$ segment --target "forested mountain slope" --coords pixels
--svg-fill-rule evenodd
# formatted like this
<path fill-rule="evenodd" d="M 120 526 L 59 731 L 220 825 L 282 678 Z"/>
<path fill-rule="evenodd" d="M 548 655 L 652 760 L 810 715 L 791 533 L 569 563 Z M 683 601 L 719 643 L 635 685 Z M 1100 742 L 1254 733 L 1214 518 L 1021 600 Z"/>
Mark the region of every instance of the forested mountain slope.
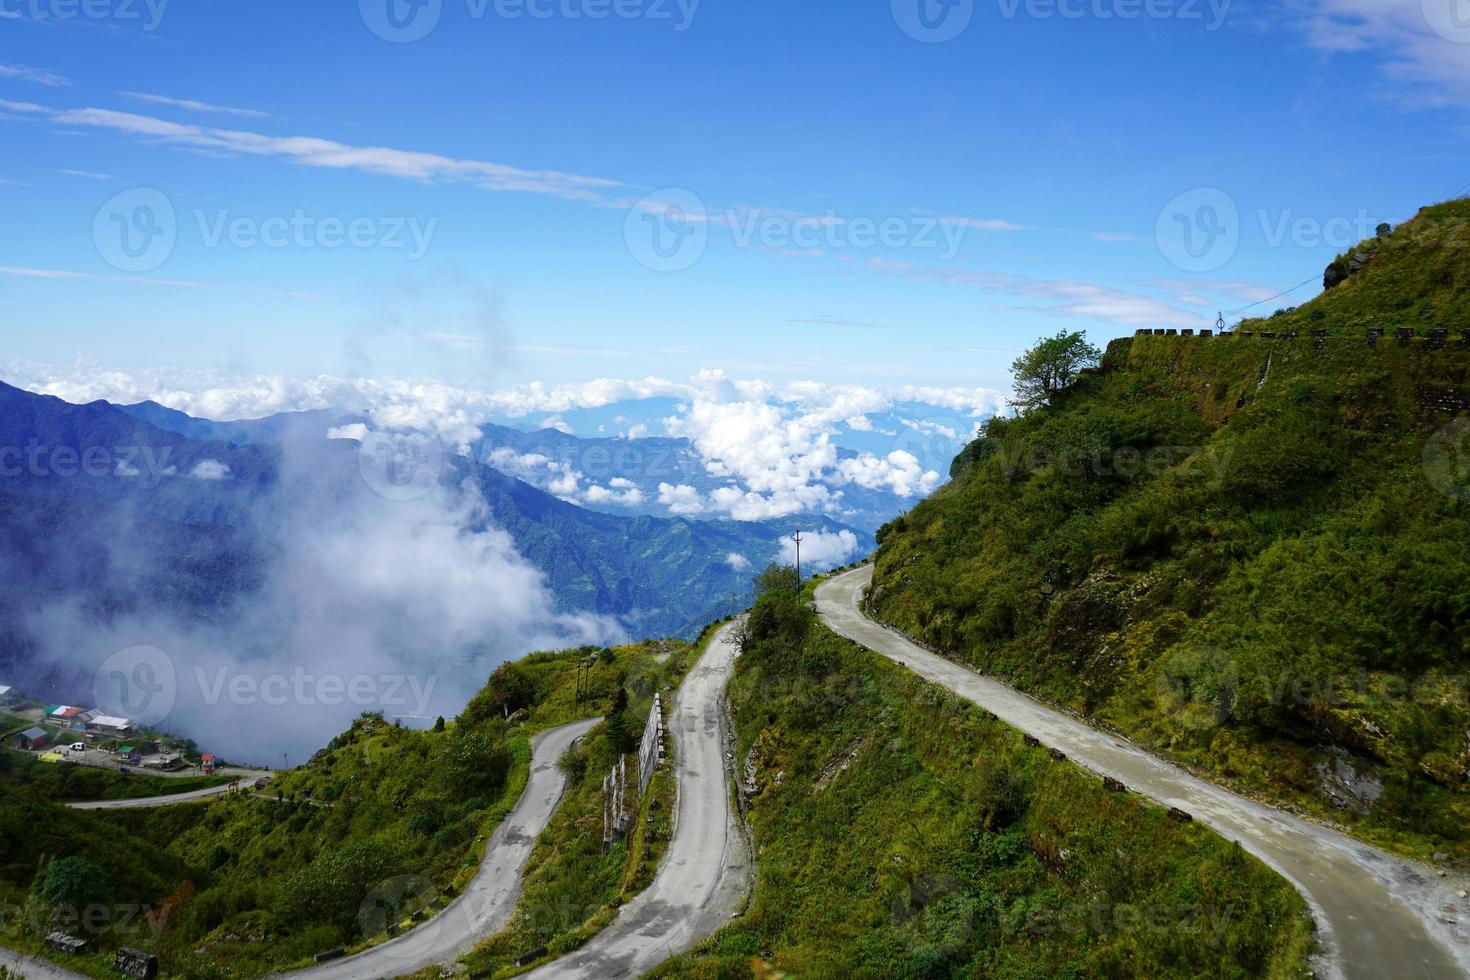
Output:
<path fill-rule="evenodd" d="M 1290 318 L 1326 331 L 1327 337 L 1262 335 L 1207 338 L 1142 336 L 1111 343 L 1101 364 L 1043 406 L 1012 419 L 995 419 L 955 462 L 955 482 L 881 531 L 872 601 L 878 615 L 939 649 L 1102 721 L 1249 791 L 1344 819 L 1365 834 L 1417 852 L 1470 852 L 1470 352 L 1455 339 L 1367 340 L 1358 325 L 1377 321 L 1389 307 L 1455 309 L 1470 281 L 1465 253 L 1418 244 L 1401 228 L 1381 256 Z M 1433 213 L 1463 215 L 1468 207 L 1459 201 Z M 1409 312 L 1396 325 L 1416 325 Z"/>

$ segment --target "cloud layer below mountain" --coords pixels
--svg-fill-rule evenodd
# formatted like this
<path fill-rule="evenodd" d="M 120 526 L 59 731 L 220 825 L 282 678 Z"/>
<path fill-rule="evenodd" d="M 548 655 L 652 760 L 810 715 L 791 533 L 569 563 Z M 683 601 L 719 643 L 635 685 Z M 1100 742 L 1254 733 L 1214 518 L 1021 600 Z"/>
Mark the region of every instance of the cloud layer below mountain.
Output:
<path fill-rule="evenodd" d="M 806 513 L 841 515 L 843 490 L 857 488 L 890 493 L 904 501 L 926 495 L 940 483 L 949 461 L 984 418 L 1004 409 L 1005 393 L 990 389 L 918 387 L 880 388 L 801 381 L 779 383 L 727 377 L 722 371 L 703 371 L 686 381 L 609 379 L 551 386 L 535 382 L 493 391 L 399 380 L 347 379 L 323 375 L 301 379 L 159 369 L 139 372 L 115 371 L 81 361 L 65 371 L 28 363 L 11 363 L 5 370 L 12 383 L 74 402 L 105 399 L 119 404 L 151 400 L 197 417 L 223 421 L 261 417 L 279 412 L 329 408 L 363 415 L 379 431 L 429 431 L 464 452 L 479 436 L 480 426 L 495 419 L 568 431 L 563 415 L 659 399 L 673 400 L 675 410 L 656 419 L 623 422 L 612 431 L 578 435 L 667 435 L 688 439 L 708 474 L 727 486 L 701 490 L 675 475 L 655 489 L 602 483 L 550 456 L 506 453 L 492 464 L 574 502 L 599 506 L 637 506 L 654 497 L 673 514 L 755 520 Z M 840 453 L 838 438 L 861 433 L 863 446 L 856 456 Z M 355 432 L 340 428 L 333 434 L 351 437 Z"/>

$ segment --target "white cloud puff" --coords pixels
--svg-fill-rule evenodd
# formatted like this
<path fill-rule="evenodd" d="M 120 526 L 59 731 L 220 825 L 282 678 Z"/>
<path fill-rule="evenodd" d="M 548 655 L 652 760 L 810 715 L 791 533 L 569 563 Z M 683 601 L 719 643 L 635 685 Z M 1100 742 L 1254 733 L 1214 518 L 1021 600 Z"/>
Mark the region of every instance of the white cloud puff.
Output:
<path fill-rule="evenodd" d="M 842 460 L 838 467 L 846 479 L 865 488 L 887 490 L 902 498 L 930 494 L 939 483 L 940 475 L 932 470 L 923 470 L 917 458 L 904 450 L 896 450 L 881 458 L 867 452 L 857 457 Z"/>
<path fill-rule="evenodd" d="M 837 566 L 856 553 L 858 549 L 857 537 L 850 531 L 843 530 L 838 532 L 825 532 L 803 533 L 800 549 L 800 557 L 803 569 L 813 568 L 824 569 Z M 787 537 L 781 541 L 781 561 L 786 564 L 795 564 L 797 557 L 797 547 L 794 539 Z"/>
<path fill-rule="evenodd" d="M 214 459 L 207 459 L 199 462 L 190 470 L 189 474 L 192 478 L 208 481 L 219 481 L 230 479 L 232 475 L 228 465 Z"/>

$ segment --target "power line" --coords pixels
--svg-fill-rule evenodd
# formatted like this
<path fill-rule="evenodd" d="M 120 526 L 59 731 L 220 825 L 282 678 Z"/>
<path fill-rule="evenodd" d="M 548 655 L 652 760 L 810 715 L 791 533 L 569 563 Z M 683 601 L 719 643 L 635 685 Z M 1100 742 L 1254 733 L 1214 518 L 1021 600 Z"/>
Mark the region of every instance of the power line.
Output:
<path fill-rule="evenodd" d="M 1231 315 L 1233 316 L 1260 305 L 1285 296 L 1299 289 L 1308 284 L 1318 280 L 1320 276 L 1314 275 L 1292 287 L 1281 292 L 1240 308 L 1231 311 Z"/>

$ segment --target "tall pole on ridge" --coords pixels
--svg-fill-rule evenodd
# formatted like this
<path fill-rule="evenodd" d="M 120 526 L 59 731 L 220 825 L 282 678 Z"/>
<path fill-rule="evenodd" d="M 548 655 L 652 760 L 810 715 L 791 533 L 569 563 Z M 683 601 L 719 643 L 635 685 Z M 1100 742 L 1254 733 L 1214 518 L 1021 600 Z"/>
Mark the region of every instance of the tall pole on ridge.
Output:
<path fill-rule="evenodd" d="M 795 544 L 797 583 L 799 588 L 801 581 L 800 546 L 803 540 L 800 529 L 793 535 L 793 540 Z"/>

